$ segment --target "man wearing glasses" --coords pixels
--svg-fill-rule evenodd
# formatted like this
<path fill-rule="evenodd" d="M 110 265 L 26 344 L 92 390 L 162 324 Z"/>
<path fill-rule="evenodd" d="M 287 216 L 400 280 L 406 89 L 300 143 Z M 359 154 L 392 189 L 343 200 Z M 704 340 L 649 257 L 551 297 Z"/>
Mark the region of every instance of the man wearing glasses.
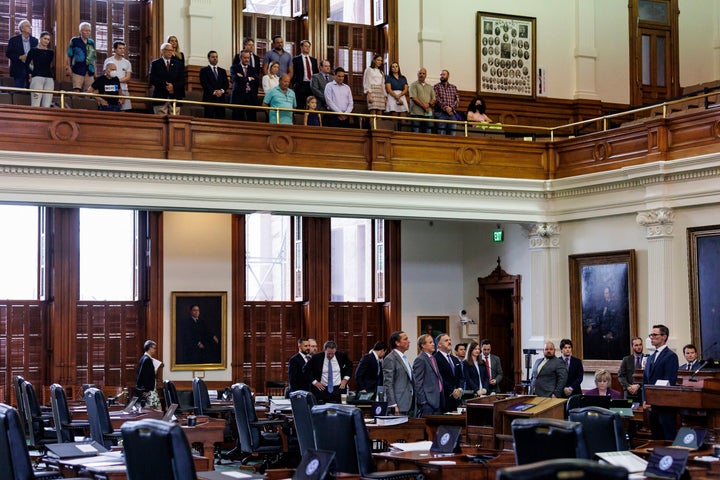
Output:
<path fill-rule="evenodd" d="M 677 377 L 679 363 L 677 355 L 669 349 L 666 344 L 669 334 L 669 329 L 663 325 L 654 325 L 649 336 L 652 344 L 655 348 L 655 352 L 646 361 L 643 377 L 643 385 L 655 385 L 659 382 L 663 385 L 675 385 Z M 675 419 L 676 415 L 673 409 L 669 409 L 652 406 L 649 416 L 649 420 L 653 439 L 674 440 L 677 428 Z"/>

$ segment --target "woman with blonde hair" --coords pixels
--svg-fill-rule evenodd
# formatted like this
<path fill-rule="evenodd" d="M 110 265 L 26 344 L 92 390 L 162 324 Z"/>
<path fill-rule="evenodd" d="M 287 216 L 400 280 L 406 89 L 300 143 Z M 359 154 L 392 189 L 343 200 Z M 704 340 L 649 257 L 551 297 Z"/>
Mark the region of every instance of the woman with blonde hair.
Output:
<path fill-rule="evenodd" d="M 594 381 L 595 379 L 596 388 L 588 390 L 583 392 L 584 395 L 605 396 L 609 396 L 613 399 L 622 399 L 621 393 L 611 388 L 610 389 L 612 376 L 606 369 L 600 369 L 595 372 Z"/>
<path fill-rule="evenodd" d="M 176 59 L 180 60 L 183 64 L 184 65 L 185 64 L 185 60 L 183 52 L 181 52 L 179 48 L 179 44 L 176 36 L 170 34 L 167 38 L 166 42 L 171 44 L 174 49 L 174 55 Z"/>

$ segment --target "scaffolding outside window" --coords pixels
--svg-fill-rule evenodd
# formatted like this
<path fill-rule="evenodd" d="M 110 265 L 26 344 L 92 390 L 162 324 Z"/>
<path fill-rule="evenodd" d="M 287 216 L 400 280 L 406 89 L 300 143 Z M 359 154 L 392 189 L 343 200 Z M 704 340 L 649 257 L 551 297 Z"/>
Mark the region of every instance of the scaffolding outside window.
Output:
<path fill-rule="evenodd" d="M 282 216 L 263 213 L 254 213 L 246 216 L 246 240 L 245 244 L 246 282 L 246 301 L 291 301 L 291 258 L 289 246 L 292 245 L 291 238 L 291 216 Z"/>
<path fill-rule="evenodd" d="M 344 218 L 331 218 L 331 301 L 340 302 L 373 302 L 372 283 L 372 271 L 373 267 L 372 254 L 374 246 L 372 232 L 372 221 L 368 219 Z"/>

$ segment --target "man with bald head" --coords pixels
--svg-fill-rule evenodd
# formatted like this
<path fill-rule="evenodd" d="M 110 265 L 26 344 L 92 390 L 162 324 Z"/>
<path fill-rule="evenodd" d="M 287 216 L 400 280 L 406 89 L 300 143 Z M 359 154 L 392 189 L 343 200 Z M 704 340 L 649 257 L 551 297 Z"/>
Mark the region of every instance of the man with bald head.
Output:
<path fill-rule="evenodd" d="M 536 360 L 532 370 L 531 388 L 536 396 L 558 398 L 563 397 L 563 390 L 567 380 L 568 370 L 564 362 L 559 358 L 555 356 L 555 347 L 553 342 L 546 342 L 544 350 L 544 356 Z"/>
<path fill-rule="evenodd" d="M 432 118 L 433 114 L 433 110 L 436 100 L 435 92 L 432 85 L 426 83 L 427 72 L 425 68 L 421 67 L 417 73 L 417 80 L 411 84 L 409 92 L 411 102 L 410 105 L 410 116 L 417 118 Z M 423 122 L 416 120 L 412 120 L 412 132 L 418 132 L 431 133 L 432 128 L 432 122 Z"/>
<path fill-rule="evenodd" d="M 278 85 L 270 89 L 265 95 L 263 102 L 264 106 L 280 108 L 297 108 L 295 92 L 289 88 L 291 79 L 290 74 L 284 74 L 280 76 Z M 268 120 L 270 123 L 293 124 L 293 111 L 288 111 L 270 110 L 268 113 Z"/>

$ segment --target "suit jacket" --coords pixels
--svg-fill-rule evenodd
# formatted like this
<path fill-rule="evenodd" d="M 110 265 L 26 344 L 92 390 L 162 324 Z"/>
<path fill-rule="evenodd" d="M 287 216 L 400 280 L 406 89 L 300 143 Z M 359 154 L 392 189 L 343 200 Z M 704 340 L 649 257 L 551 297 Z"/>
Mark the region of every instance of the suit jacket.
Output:
<path fill-rule="evenodd" d="M 376 392 L 378 384 L 382 385 L 382 370 L 379 370 L 379 364 L 374 353 L 370 352 L 361 357 L 355 372 L 355 383 L 357 390 L 361 391 L 364 390 L 368 392 Z"/>
<path fill-rule="evenodd" d="M 318 100 L 318 107 L 323 107 L 321 108 L 326 109 L 326 104 L 324 92 L 325 91 L 325 87 L 333 78 L 331 74 L 328 75 L 329 80 L 326 80 L 323 73 L 314 74 L 311 80 L 311 89 L 312 93 Z"/>
<path fill-rule="evenodd" d="M 291 81 L 293 88 L 297 85 L 305 81 L 304 78 L 305 68 L 302 54 L 296 56 L 292 58 L 293 70 L 293 76 Z M 309 56 L 311 67 L 311 80 L 313 75 L 319 72 L 318 63 L 316 58 Z"/>
<path fill-rule="evenodd" d="M 692 364 L 690 371 L 694 371 L 698 368 L 699 368 L 702 363 L 701 361 L 695 360 Z M 679 370 L 687 370 L 688 363 L 686 363 L 679 366 Z"/>
<path fill-rule="evenodd" d="M 444 390 L 444 383 L 442 380 L 442 375 L 438 376 L 434 368 L 428 355 L 424 352 L 420 352 L 413 362 L 413 381 L 415 389 L 418 411 L 421 411 L 424 405 L 428 405 L 435 411 L 442 411 L 443 403 L 443 394 L 440 390 L 440 384 L 442 381 Z M 436 361 L 439 370 L 439 362 L 436 357 Z"/>
<path fill-rule="evenodd" d="M 136 392 L 143 393 L 149 392 L 156 389 L 155 381 L 156 383 L 155 371 L 152 358 L 145 353 L 139 360 L 137 365 L 136 388 Z"/>
<path fill-rule="evenodd" d="M 632 384 L 637 383 L 633 380 L 633 376 L 635 371 L 635 354 L 631 354 L 626 356 L 622 359 L 620 367 L 618 371 L 618 380 L 622 387 L 624 391 L 627 391 L 627 387 Z"/>
<path fill-rule="evenodd" d="M 288 382 L 291 392 L 298 390 L 310 391 L 310 384 L 303 372 L 306 362 L 303 355 L 298 352 L 290 358 L 288 362 Z"/>
<path fill-rule="evenodd" d="M 499 357 L 493 354 L 490 354 L 491 378 L 496 380 L 496 385 L 490 385 L 488 380 L 488 393 L 495 392 L 499 392 L 499 386 L 503 378 L 503 372 L 500 359 Z M 484 362 L 484 358 L 481 354 L 481 357 Z"/>
<path fill-rule="evenodd" d="M 568 397 L 573 395 L 582 393 L 581 385 L 584 375 L 584 369 L 581 360 L 571 355 L 568 375 L 564 387 L 571 387 L 573 390 L 571 394 L 566 396 Z M 564 361 L 561 356 L 561 361 Z"/>
<path fill-rule="evenodd" d="M 250 66 L 247 67 L 247 74 L 243 75 L 243 68 L 240 62 L 232 64 L 230 71 L 233 83 L 230 103 L 236 104 L 249 105 L 258 105 L 258 99 L 257 97 L 261 79 L 260 70 L 254 68 Z M 246 87 L 249 83 L 250 87 L 249 92 Z"/>
<path fill-rule="evenodd" d="M 397 405 L 401 412 L 409 412 L 412 416 L 414 408 L 413 400 L 414 398 L 414 384 L 411 376 L 406 366 L 401 357 L 402 353 L 394 349 L 384 357 L 382 364 L 383 370 L 383 384 L 388 404 L 388 406 L 393 406 Z"/>
<path fill-rule="evenodd" d="M 464 381 L 464 377 L 461 377 L 462 373 L 462 368 L 459 359 L 453 355 L 449 355 L 454 366 L 454 370 L 450 365 L 445 354 L 437 350 L 433 355 L 435 356 L 440 373 L 443 380 L 443 391 L 445 400 L 444 411 L 455 411 L 460 402 L 452 396 L 453 391 L 461 386 Z"/>
<path fill-rule="evenodd" d="M 184 66 L 183 62 L 174 57 L 170 58 L 170 70 L 166 68 L 165 60 L 161 57 L 151 62 L 150 70 L 148 80 L 153 87 L 152 98 L 162 98 L 183 99 L 185 96 Z M 166 83 L 173 84 L 174 93 L 171 95 L 166 87 Z"/>
<path fill-rule="evenodd" d="M 539 374 L 536 369 L 545 357 L 537 359 L 533 367 L 531 384 L 534 390 L 534 394 L 538 396 L 549 397 L 554 394 L 558 398 L 563 397 L 563 389 L 566 383 L 568 373 L 568 369 L 563 361 L 557 357 L 552 357 L 543 367 Z"/>
<path fill-rule="evenodd" d="M 670 385 L 675 385 L 678 373 L 679 363 L 677 354 L 668 347 L 665 347 L 660 354 L 655 356 L 653 362 L 653 354 L 647 359 L 643 377 L 643 385 L 654 385 L 659 379 L 668 380 Z"/>
<path fill-rule="evenodd" d="M 474 365 L 464 361 L 463 368 L 466 384 L 465 388 L 474 392 L 476 392 L 480 389 L 480 385 L 487 390 L 489 394 L 491 390 L 489 383 L 489 379 L 487 373 L 487 369 L 482 361 L 479 366 L 479 375 L 478 370 Z M 493 363 L 491 358 L 491 367 Z"/>
<path fill-rule="evenodd" d="M 323 365 L 326 359 L 324 350 L 313 355 L 309 361 L 305 365 L 303 369 L 307 382 L 311 385 L 315 380 L 320 381 L 322 374 Z M 347 377 L 351 378 L 353 373 L 352 368 L 352 363 L 344 352 L 336 351 L 335 356 L 340 367 L 340 372 L 341 378 Z"/>
<path fill-rule="evenodd" d="M 225 91 L 226 94 L 229 89 L 229 83 L 226 69 L 217 66 L 218 75 L 216 79 L 211 68 L 209 65 L 200 69 L 199 78 L 203 91 L 202 101 L 206 102 L 225 103 L 224 95 L 220 97 L 216 97 L 213 92 L 220 89 Z"/>
<path fill-rule="evenodd" d="M 21 34 L 14 36 L 9 39 L 6 51 L 6 55 L 10 60 L 10 77 L 18 78 L 28 74 L 28 72 L 25 64 L 19 57 L 25 54 Z M 31 48 L 37 47 L 39 40 L 31 35 L 29 38 Z"/>
<path fill-rule="evenodd" d="M 255 53 L 251 53 L 251 57 L 250 66 L 253 66 L 256 70 L 258 72 L 262 72 L 260 56 L 259 58 Z M 238 64 L 238 66 L 241 62 L 240 54 L 239 53 L 234 56 L 234 57 L 232 61 L 232 64 Z"/>

